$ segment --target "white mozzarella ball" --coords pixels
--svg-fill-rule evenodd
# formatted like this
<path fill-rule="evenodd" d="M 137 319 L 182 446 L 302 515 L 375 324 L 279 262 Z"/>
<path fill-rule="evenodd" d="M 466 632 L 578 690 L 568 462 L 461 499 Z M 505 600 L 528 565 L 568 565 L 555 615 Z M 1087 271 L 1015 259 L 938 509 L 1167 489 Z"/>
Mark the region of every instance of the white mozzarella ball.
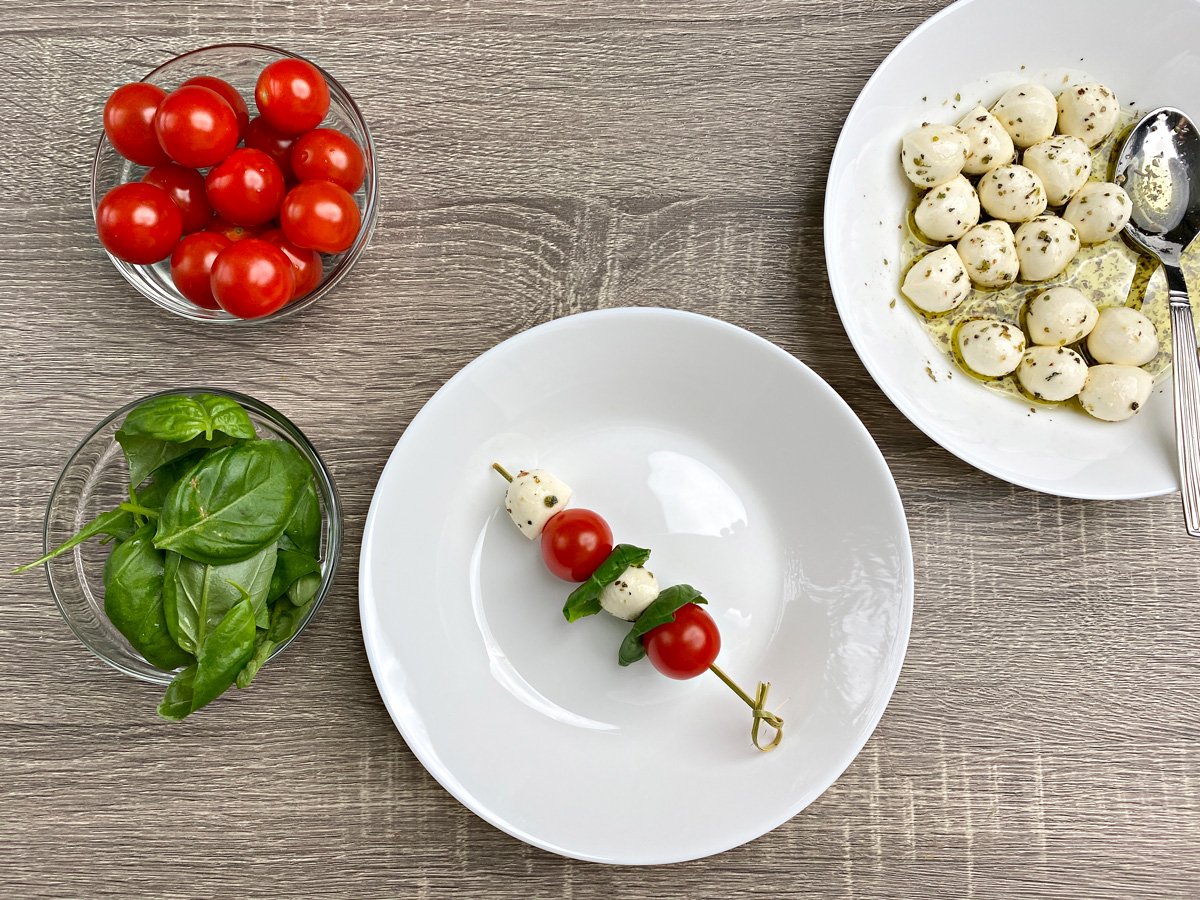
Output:
<path fill-rule="evenodd" d="M 1108 307 L 1100 310 L 1098 321 L 1088 337 L 1087 346 L 1089 353 L 1096 362 L 1128 366 L 1142 366 L 1154 359 L 1159 349 L 1159 342 L 1154 324 L 1140 311 L 1127 307 Z"/>
<path fill-rule="evenodd" d="M 572 489 L 547 470 L 537 469 L 528 471 L 523 470 L 515 475 L 506 492 L 505 507 L 510 516 L 522 533 L 531 540 L 538 537 L 547 521 L 566 506 L 572 495 Z"/>
<path fill-rule="evenodd" d="M 978 222 L 980 214 L 980 202 L 973 186 L 963 176 L 959 175 L 946 183 L 927 192 L 916 208 L 914 218 L 919 230 L 931 240 L 939 242 L 951 242 L 957 240 Z"/>
<path fill-rule="evenodd" d="M 1057 126 L 1061 133 L 1079 138 L 1089 147 L 1095 147 L 1111 134 L 1118 121 L 1120 109 L 1117 97 L 1107 86 L 1092 83 L 1074 86 L 1061 93 L 1057 100 Z"/>
<path fill-rule="evenodd" d="M 930 314 L 940 314 L 956 308 L 971 294 L 971 282 L 962 260 L 953 246 L 948 245 L 926 255 L 916 262 L 907 274 L 902 286 L 902 292 L 919 309 Z"/>
<path fill-rule="evenodd" d="M 982 208 L 995 218 L 1010 222 L 1026 222 L 1043 213 L 1047 208 L 1047 195 L 1041 180 L 1032 170 L 1020 165 L 1005 165 L 991 171 L 981 177 L 978 184 L 978 193 Z"/>
<path fill-rule="evenodd" d="M 1045 190 L 1049 206 L 1062 206 L 1086 184 L 1090 176 L 1092 163 L 1090 150 L 1084 142 L 1076 137 L 1060 135 L 1034 145 L 1027 149 L 1022 158 L 1022 164 L 1039 176 Z"/>
<path fill-rule="evenodd" d="M 1068 400 L 1077 395 L 1086 382 L 1088 366 L 1078 353 L 1065 347 L 1032 346 L 1026 352 L 1017 371 L 1017 378 L 1023 389 L 1037 400 L 1056 402 Z"/>
<path fill-rule="evenodd" d="M 1019 270 L 1019 262 L 1012 230 L 1008 223 L 1000 221 L 989 221 L 978 225 L 968 231 L 957 244 L 958 254 L 971 282 L 981 287 L 992 288 L 1004 287 L 1014 282 Z"/>
<path fill-rule="evenodd" d="M 1100 243 L 1116 236 L 1128 223 L 1132 210 L 1130 198 L 1123 188 L 1113 183 L 1089 182 L 1083 186 L 1070 202 L 1062 216 L 1074 225 L 1082 242 L 1086 244 Z"/>
<path fill-rule="evenodd" d="M 1075 343 L 1084 339 L 1093 329 L 1100 315 L 1094 304 L 1077 289 L 1067 286 L 1057 286 L 1048 289 L 1030 300 L 1027 307 L 1026 323 L 1032 343 L 1054 347 Z"/>
<path fill-rule="evenodd" d="M 635 621 L 647 607 L 657 598 L 660 592 L 656 578 L 650 571 L 640 567 L 627 567 L 616 580 L 603 588 L 600 597 L 601 607 L 610 614 L 628 621 Z"/>
<path fill-rule="evenodd" d="M 1051 215 L 1043 215 L 1020 226 L 1015 237 L 1020 266 L 1020 275 L 1023 280 L 1036 282 L 1050 279 L 1062 273 L 1077 254 L 1080 243 L 1074 227 L 1064 219 Z"/>
<path fill-rule="evenodd" d="M 923 189 L 936 187 L 952 179 L 960 173 L 966 161 L 969 150 L 969 141 L 966 135 L 954 126 L 927 123 L 905 135 L 902 141 L 901 159 L 906 175 L 914 184 Z"/>
<path fill-rule="evenodd" d="M 965 322 L 957 330 L 955 336 L 956 345 L 960 359 L 972 373 L 985 377 L 1000 377 L 1013 372 L 1021 362 L 1026 346 L 1025 336 L 1019 327 L 997 320 L 980 319 Z"/>
<path fill-rule="evenodd" d="M 1012 162 L 1015 158 L 1015 147 L 1011 137 L 998 120 L 982 106 L 978 106 L 958 123 L 958 127 L 969 139 L 970 149 L 963 171 L 971 175 L 979 175 L 998 167 Z"/>
<path fill-rule="evenodd" d="M 1017 147 L 1025 148 L 1051 137 L 1054 133 L 1058 118 L 1058 112 L 1054 96 L 1048 89 L 1040 85 L 1030 83 L 1016 86 L 1005 93 L 992 108 L 992 112 L 1012 138 Z"/>
<path fill-rule="evenodd" d="M 1086 412 L 1099 419 L 1111 422 L 1123 421 L 1133 416 L 1144 406 L 1150 395 L 1153 385 L 1152 377 L 1143 369 L 1131 366 L 1104 364 L 1089 368 L 1086 382 L 1079 395 L 1080 402 Z"/>

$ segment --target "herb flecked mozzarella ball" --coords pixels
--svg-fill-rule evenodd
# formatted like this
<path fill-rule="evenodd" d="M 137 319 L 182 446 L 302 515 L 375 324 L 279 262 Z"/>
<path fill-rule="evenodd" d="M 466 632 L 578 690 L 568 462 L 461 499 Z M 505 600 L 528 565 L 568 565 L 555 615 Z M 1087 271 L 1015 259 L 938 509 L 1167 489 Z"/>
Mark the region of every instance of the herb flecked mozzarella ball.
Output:
<path fill-rule="evenodd" d="M 1126 420 L 1138 412 L 1147 402 L 1153 386 L 1152 377 L 1143 369 L 1131 366 L 1104 364 L 1089 368 L 1086 382 L 1079 395 L 1079 400 L 1085 411 L 1094 417 L 1105 421 L 1114 422 Z"/>
<path fill-rule="evenodd" d="M 1140 311 L 1127 307 L 1108 307 L 1100 310 L 1098 320 L 1088 337 L 1087 344 L 1088 352 L 1096 362 L 1129 366 L 1142 366 L 1155 358 L 1160 347 L 1154 324 Z"/>
<path fill-rule="evenodd" d="M 1047 196 L 1041 180 L 1036 173 L 1022 165 L 1010 164 L 994 169 L 981 177 L 978 184 L 978 194 L 983 209 L 995 218 L 1010 222 L 1026 222 L 1047 210 Z"/>
<path fill-rule="evenodd" d="M 928 191 L 917 206 L 914 215 L 915 222 L 922 233 L 933 241 L 942 242 L 956 241 L 978 222 L 980 214 L 980 202 L 973 186 L 963 176 L 959 175 L 942 185 Z"/>
<path fill-rule="evenodd" d="M 571 488 L 547 470 L 537 469 L 528 471 L 523 470 L 515 475 L 506 492 L 505 507 L 513 521 L 524 535 L 531 540 L 538 537 L 547 521 L 566 506 L 572 494 Z"/>
<path fill-rule="evenodd" d="M 957 307 L 971 294 L 971 281 L 961 258 L 953 246 L 948 245 L 926 255 L 915 263 L 906 276 L 902 286 L 902 292 L 916 307 L 929 314 L 945 313 Z"/>
<path fill-rule="evenodd" d="M 1026 323 L 1032 343 L 1054 347 L 1075 343 L 1084 339 L 1094 328 L 1099 316 L 1097 308 L 1081 291 L 1068 286 L 1055 286 L 1029 300 L 1026 313 Z"/>
<path fill-rule="evenodd" d="M 1020 363 L 1026 348 L 1025 336 L 1019 327 L 997 320 L 972 320 L 962 324 L 957 330 L 955 337 L 957 350 L 961 360 L 971 372 L 980 376 L 992 378 L 1006 375 L 1014 371 Z"/>
<path fill-rule="evenodd" d="M 978 225 L 968 231 L 957 244 L 958 254 L 971 282 L 981 287 L 990 288 L 1004 287 L 1015 281 L 1019 270 L 1019 262 L 1012 228 L 1007 222 L 989 221 Z"/>
<path fill-rule="evenodd" d="M 1069 348 L 1040 346 L 1034 345 L 1027 350 L 1017 370 L 1017 379 L 1024 390 L 1036 399 L 1051 402 L 1061 402 L 1076 396 L 1084 386 L 1089 368 L 1080 355 Z"/>
<path fill-rule="evenodd" d="M 1132 210 L 1131 201 L 1124 189 L 1114 183 L 1089 182 L 1074 196 L 1062 216 L 1074 225 L 1082 242 L 1086 244 L 1100 243 L 1115 237 L 1128 223 Z"/>
<path fill-rule="evenodd" d="M 1004 93 L 993 107 L 992 112 L 1011 137 L 1017 147 L 1025 148 L 1052 137 L 1059 117 L 1055 97 L 1048 89 L 1040 85 L 1030 83 L 1019 85 Z"/>
<path fill-rule="evenodd" d="M 902 141 L 901 160 L 907 177 L 920 188 L 932 188 L 945 183 L 961 173 L 969 151 L 969 141 L 966 135 L 954 126 L 927 123 L 905 135 Z"/>
<path fill-rule="evenodd" d="M 1064 91 L 1057 99 L 1057 126 L 1061 133 L 1079 138 L 1089 147 L 1096 147 L 1111 134 L 1118 121 L 1120 107 L 1115 94 L 1106 86 L 1093 83 L 1075 86 Z"/>
<path fill-rule="evenodd" d="M 1013 162 L 1015 158 L 1015 147 L 1011 137 L 998 120 L 982 106 L 978 106 L 958 123 L 958 127 L 969 139 L 970 149 L 963 171 L 971 175 L 980 175 L 1000 166 Z"/>
<path fill-rule="evenodd" d="M 635 621 L 647 607 L 657 598 L 660 592 L 656 578 L 651 572 L 641 567 L 627 567 L 616 580 L 603 588 L 600 597 L 601 608 L 617 617 L 629 621 Z"/>
<path fill-rule="evenodd" d="M 1080 243 L 1074 227 L 1064 219 L 1051 215 L 1043 215 L 1020 226 L 1015 237 L 1020 266 L 1020 275 L 1023 280 L 1035 282 L 1048 280 L 1062 273 L 1077 254 Z"/>
<path fill-rule="evenodd" d="M 1077 137 L 1059 135 L 1034 145 L 1027 149 L 1022 158 L 1022 164 L 1036 174 L 1041 179 L 1049 206 L 1062 206 L 1087 183 L 1091 172 L 1091 154 L 1086 144 Z"/>

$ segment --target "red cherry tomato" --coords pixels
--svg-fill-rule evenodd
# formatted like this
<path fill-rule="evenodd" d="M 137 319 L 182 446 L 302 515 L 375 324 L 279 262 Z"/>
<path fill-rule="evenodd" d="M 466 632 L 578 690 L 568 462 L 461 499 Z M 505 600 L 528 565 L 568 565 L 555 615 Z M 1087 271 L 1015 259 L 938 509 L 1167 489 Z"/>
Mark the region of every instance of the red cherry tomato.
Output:
<path fill-rule="evenodd" d="M 239 139 L 237 119 L 229 104 L 218 94 L 207 88 L 193 85 L 179 88 L 164 98 L 159 106 L 154 123 L 159 142 L 171 159 L 183 165 L 200 168 L 216 165 L 233 151 Z"/>
<path fill-rule="evenodd" d="M 132 182 L 113 188 L 101 200 L 96 213 L 97 233 L 103 245 L 117 258 L 136 264 L 152 264 L 167 257 L 180 239 L 182 232 L 182 214 L 170 195 L 160 187 L 139 182 Z"/>
<path fill-rule="evenodd" d="M 212 266 L 211 284 L 214 297 L 221 308 L 240 318 L 257 318 L 278 310 L 290 300 L 294 289 L 294 278 L 290 261 L 278 247 L 258 238 L 250 238 L 232 243 L 218 254 Z"/>
<path fill-rule="evenodd" d="M 280 212 L 280 226 L 288 240 L 300 247 L 317 250 L 324 253 L 338 253 L 350 248 L 358 234 L 361 222 L 359 210 L 352 196 L 341 187 L 326 181 L 309 181 L 292 188 L 285 197 Z"/>
<path fill-rule="evenodd" d="M 718 627 L 710 615 L 699 605 L 690 602 L 677 610 L 673 621 L 654 628 L 642 637 L 647 656 L 658 671 L 668 677 L 681 680 L 699 676 L 711 666 L 719 654 L 721 642 Z"/>
<path fill-rule="evenodd" d="M 142 82 L 136 82 L 117 88 L 106 101 L 103 114 L 103 124 L 107 137 L 119 154 L 135 163 L 146 166 L 155 166 L 167 163 L 170 159 L 159 143 L 154 127 L 155 115 L 163 99 L 167 96 L 165 91 L 154 85 Z"/>
<path fill-rule="evenodd" d="M 353 194 L 362 184 L 365 177 L 365 162 L 362 151 L 352 138 L 337 130 L 326 128 L 317 128 L 302 135 L 294 141 L 290 153 L 291 169 L 299 181 L 316 180 L 330 181 Z"/>
<path fill-rule="evenodd" d="M 283 251 L 291 263 L 295 284 L 291 300 L 297 300 L 307 295 L 321 283 L 323 268 L 321 256 L 317 251 L 298 247 L 287 240 L 280 229 L 272 229 L 260 235 L 261 239 L 273 244 Z"/>
<path fill-rule="evenodd" d="M 285 134 L 298 135 L 319 125 L 329 110 L 330 98 L 327 83 L 318 69 L 308 62 L 293 58 L 286 58 L 274 62 L 265 67 L 257 79 L 255 91 L 255 102 L 262 116 L 272 128 Z"/>
<path fill-rule="evenodd" d="M 160 187 L 168 193 L 179 208 L 182 215 L 184 235 L 203 229 L 212 220 L 212 208 L 206 195 L 204 178 L 197 170 L 171 163 L 152 168 L 142 177 L 142 182 Z"/>
<path fill-rule="evenodd" d="M 222 79 L 211 76 L 196 76 L 183 82 L 181 86 L 196 86 L 208 88 L 223 98 L 230 106 L 234 113 L 238 123 L 239 134 L 244 135 L 250 119 L 247 104 L 236 88 Z"/>
<path fill-rule="evenodd" d="M 288 181 L 294 180 L 290 165 L 290 149 L 295 140 L 293 136 L 283 134 L 273 129 L 261 115 L 251 120 L 244 135 L 246 147 L 259 150 L 270 156 L 276 163 Z"/>
<path fill-rule="evenodd" d="M 210 171 L 205 181 L 208 198 L 217 214 L 231 223 L 250 226 L 262 225 L 276 218 L 285 193 L 284 178 L 278 167 L 268 154 L 255 149 L 244 148 L 236 150 Z"/>
<path fill-rule="evenodd" d="M 211 284 L 211 271 L 217 255 L 232 243 L 228 238 L 215 232 L 201 231 L 185 236 L 177 245 L 171 256 L 171 272 L 173 281 L 179 292 L 197 305 L 207 309 L 219 309 L 213 294 Z"/>
<path fill-rule="evenodd" d="M 541 539 L 541 549 L 544 562 L 551 573 L 564 580 L 579 582 L 586 581 L 613 551 L 613 536 L 610 528 L 603 518 L 596 513 L 586 509 L 566 509 L 551 517 L 544 526 Z"/>
<path fill-rule="evenodd" d="M 206 231 L 217 233 L 222 235 L 232 242 L 236 242 L 249 238 L 260 236 L 265 229 L 261 226 L 244 226 L 231 223 L 219 216 L 215 216 L 206 227 Z"/>

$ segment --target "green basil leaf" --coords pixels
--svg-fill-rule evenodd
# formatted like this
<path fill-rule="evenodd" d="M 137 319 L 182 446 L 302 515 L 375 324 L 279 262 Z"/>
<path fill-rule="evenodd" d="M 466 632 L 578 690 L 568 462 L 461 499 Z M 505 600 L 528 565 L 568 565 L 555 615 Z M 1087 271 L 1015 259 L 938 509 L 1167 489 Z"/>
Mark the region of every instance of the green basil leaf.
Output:
<path fill-rule="evenodd" d="M 255 429 L 246 411 L 235 401 L 230 398 L 208 394 L 198 394 L 191 396 L 163 396 L 146 401 L 128 412 L 120 430 L 128 436 L 142 436 L 182 445 L 200 436 L 211 441 L 218 432 L 237 439 L 252 439 L 256 437 Z"/>
<path fill-rule="evenodd" d="M 293 606 L 300 607 L 308 605 L 316 596 L 323 581 L 323 575 L 315 573 L 302 576 L 293 583 L 289 588 L 286 595 L 288 600 Z"/>
<path fill-rule="evenodd" d="M 140 486 L 149 476 L 170 463 L 189 458 L 201 451 L 218 448 L 233 443 L 235 439 L 223 434 L 217 434 L 211 441 L 201 436 L 184 443 L 176 443 L 149 436 L 129 434 L 121 430 L 116 433 L 115 438 L 121 446 L 128 463 L 130 472 L 130 485 Z"/>
<path fill-rule="evenodd" d="M 266 631 L 260 629 L 257 633 L 255 650 L 249 661 L 245 664 L 236 677 L 235 684 L 239 690 L 247 688 L 252 682 L 278 644 L 269 638 Z"/>
<path fill-rule="evenodd" d="M 164 597 L 172 636 L 180 646 L 194 653 L 201 647 L 207 636 L 243 596 L 248 598 L 255 613 L 256 625 L 265 628 L 269 623 L 268 601 L 273 571 L 276 566 L 276 550 L 273 545 L 246 560 L 217 566 L 196 562 L 173 552 L 168 554 L 164 582 Z"/>
<path fill-rule="evenodd" d="M 207 635 L 196 657 L 196 672 L 193 684 L 192 712 L 197 711 L 221 695 L 234 682 L 236 677 L 255 652 L 256 634 L 254 610 L 247 596 L 232 606 L 217 626 Z"/>
<path fill-rule="evenodd" d="M 194 682 L 197 670 L 197 665 L 193 664 L 178 672 L 167 688 L 163 698 L 157 709 L 158 713 L 161 717 L 170 721 L 177 721 L 186 717 L 191 711 L 192 707 Z"/>
<path fill-rule="evenodd" d="M 651 630 L 674 620 L 676 612 L 687 603 L 706 604 L 706 600 L 697 589 L 689 585 L 683 584 L 669 587 L 663 590 L 638 618 L 620 645 L 618 659 L 620 666 L 627 666 L 643 658 L 646 654 L 641 638 Z"/>
<path fill-rule="evenodd" d="M 92 537 L 106 535 L 119 540 L 127 540 L 136 529 L 132 514 L 123 510 L 115 509 L 100 514 L 69 539 L 52 550 L 44 556 L 33 562 L 14 568 L 10 574 L 18 574 L 37 567 L 70 550 Z"/>
<path fill-rule="evenodd" d="M 295 606 L 288 604 L 278 603 L 271 607 L 271 621 L 267 636 L 276 643 L 282 643 L 290 639 L 296 634 L 312 607 L 312 601 L 302 606 Z"/>
<path fill-rule="evenodd" d="M 284 595 L 298 579 L 306 575 L 320 572 L 320 561 L 306 553 L 280 548 L 278 552 L 274 571 L 271 577 L 270 587 L 267 599 L 271 603 Z"/>
<path fill-rule="evenodd" d="M 626 568 L 643 566 L 649 560 L 650 550 L 627 544 L 618 544 L 588 580 L 584 582 L 570 594 L 563 609 L 563 613 L 569 623 L 581 618 L 601 612 L 600 595 L 604 587 L 615 581 Z"/>
<path fill-rule="evenodd" d="M 320 553 L 321 522 L 320 504 L 314 480 L 310 479 L 306 485 L 292 518 L 285 530 L 285 536 L 300 550 L 312 557 L 318 557 Z"/>

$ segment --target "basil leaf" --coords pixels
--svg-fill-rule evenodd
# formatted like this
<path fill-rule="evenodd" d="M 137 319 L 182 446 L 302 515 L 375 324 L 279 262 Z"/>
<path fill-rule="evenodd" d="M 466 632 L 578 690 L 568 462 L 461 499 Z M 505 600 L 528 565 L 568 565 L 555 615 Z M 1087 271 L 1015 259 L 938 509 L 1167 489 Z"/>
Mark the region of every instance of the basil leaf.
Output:
<path fill-rule="evenodd" d="M 120 429 L 126 436 L 141 436 L 182 445 L 199 436 L 211 441 L 216 433 L 222 433 L 236 439 L 252 439 L 256 437 L 255 429 L 245 410 L 235 401 L 229 398 L 210 394 L 199 394 L 191 396 L 163 396 L 146 401 L 129 412 Z"/>
<path fill-rule="evenodd" d="M 50 560 L 72 549 L 90 538 L 102 535 L 110 536 L 118 540 L 127 540 L 136 530 L 132 514 L 123 510 L 115 509 L 100 514 L 69 539 L 52 550 L 44 556 L 33 562 L 14 568 L 10 574 L 19 574 L 44 564 Z"/>
<path fill-rule="evenodd" d="M 277 554 L 277 560 L 271 579 L 267 598 L 269 603 L 283 596 L 295 582 L 303 576 L 320 572 L 320 561 L 306 553 L 280 548 Z"/>
<path fill-rule="evenodd" d="M 254 653 L 256 638 L 254 610 L 247 596 L 232 606 L 214 630 L 207 635 L 197 654 L 191 712 L 198 710 L 222 694 L 234 682 L 236 677 Z"/>
<path fill-rule="evenodd" d="M 257 633 L 254 653 L 237 675 L 235 679 L 235 685 L 239 690 L 247 688 L 252 682 L 277 645 L 275 641 L 270 640 L 266 631 L 260 629 Z"/>
<path fill-rule="evenodd" d="M 215 435 L 211 441 L 201 436 L 184 443 L 176 443 L 149 436 L 129 434 L 121 430 L 116 433 L 115 438 L 121 446 L 129 466 L 131 485 L 138 486 L 149 476 L 170 463 L 188 458 L 199 451 L 217 448 L 233 443 L 234 439 L 222 434 Z"/>
<path fill-rule="evenodd" d="M 249 599 L 258 626 L 265 628 L 269 622 L 268 602 L 276 555 L 275 547 L 271 546 L 246 560 L 217 566 L 197 562 L 169 552 L 165 574 L 164 597 L 168 614 L 167 621 L 172 635 L 180 647 L 194 653 L 201 647 L 207 636 L 243 596 Z"/>
<path fill-rule="evenodd" d="M 689 585 L 683 584 L 669 587 L 663 590 L 638 618 L 620 645 L 618 659 L 620 666 L 627 666 L 643 658 L 646 654 L 641 638 L 650 631 L 675 619 L 675 613 L 683 606 L 689 603 L 706 604 L 706 600 L 697 589 Z"/>
<path fill-rule="evenodd" d="M 282 643 L 293 637 L 299 629 L 312 607 L 312 601 L 301 606 L 279 603 L 271 607 L 271 621 L 268 633 L 268 638 L 277 643 Z"/>
<path fill-rule="evenodd" d="M 310 479 L 306 485 L 292 518 L 285 530 L 285 536 L 294 544 L 295 548 L 313 557 L 319 556 L 320 550 L 321 524 L 320 504 L 314 480 Z"/>
<path fill-rule="evenodd" d="M 569 623 L 581 618 L 601 612 L 599 597 L 604 587 L 616 580 L 626 568 L 643 566 L 649 560 L 650 550 L 627 544 L 618 544 L 591 577 L 570 594 L 563 608 L 563 613 Z"/>
<path fill-rule="evenodd" d="M 161 717 L 170 721 L 178 721 L 190 714 L 192 707 L 194 682 L 198 666 L 192 664 L 179 672 L 168 686 L 162 700 L 157 709 L 158 713 Z"/>
<path fill-rule="evenodd" d="M 321 574 L 315 573 L 302 576 L 293 584 L 289 587 L 286 595 L 288 600 L 293 606 L 300 607 L 308 605 L 316 596 L 322 583 L 323 579 Z"/>

